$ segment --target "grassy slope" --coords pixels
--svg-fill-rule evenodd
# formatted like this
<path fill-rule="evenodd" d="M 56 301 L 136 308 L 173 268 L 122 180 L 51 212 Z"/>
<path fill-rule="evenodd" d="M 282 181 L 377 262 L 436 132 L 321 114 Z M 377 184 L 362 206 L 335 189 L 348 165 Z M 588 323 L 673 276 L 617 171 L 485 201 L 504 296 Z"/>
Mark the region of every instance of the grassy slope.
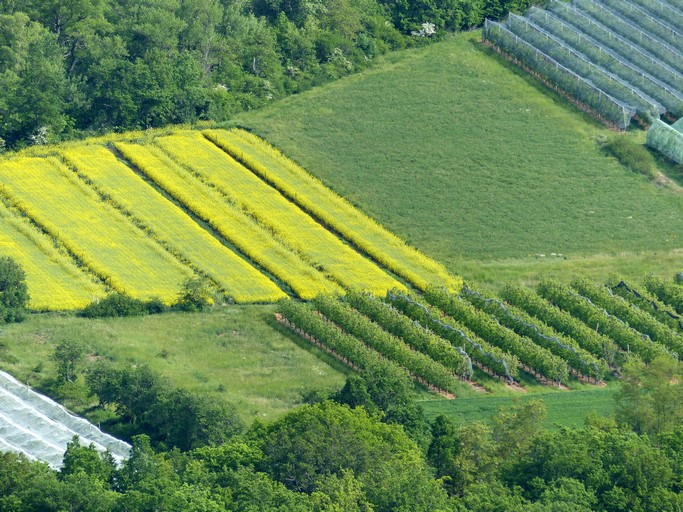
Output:
<path fill-rule="evenodd" d="M 239 123 L 253 128 L 401 236 L 469 278 L 494 282 L 506 279 L 535 280 L 541 273 L 564 278 L 577 271 L 602 277 L 616 269 L 628 276 L 639 276 L 648 271 L 669 273 L 681 266 L 682 198 L 630 173 L 597 150 L 596 138 L 611 134 L 480 47 L 472 33 L 420 50 L 391 55 L 385 64 L 371 71 L 281 102 L 273 108 L 240 117 Z M 38 381 L 32 369 L 47 359 L 57 341 L 65 336 L 81 339 L 90 344 L 93 350 L 119 361 L 144 361 L 171 378 L 176 385 L 199 389 L 220 396 L 216 390 L 223 385 L 225 398 L 236 402 L 244 417 L 274 417 L 295 404 L 301 388 L 341 386 L 344 375 L 315 357 L 316 350 L 302 349 L 267 321 L 273 307 L 228 307 L 208 314 L 91 321 L 56 315 L 36 315 L 21 325 L 6 326 L 0 337 L 9 347 L 7 355 L 21 362 L 0 364 L 24 380 Z M 578 425 L 593 407 L 606 414 L 612 409 L 612 387 L 606 389 L 578 386 L 576 392 L 562 392 L 532 385 L 527 395 L 497 390 L 496 396 L 480 395 L 464 386 L 459 400 L 436 400 L 425 394 L 425 408 L 430 418 L 443 411 L 457 418 L 485 419 L 516 398 L 543 397 L 550 409 L 548 424 Z M 42 371 L 44 376 L 54 370 L 49 361 Z"/>
<path fill-rule="evenodd" d="M 671 252 L 683 246 L 683 194 L 658 187 L 601 154 L 596 140 L 612 134 L 478 44 L 478 33 L 471 32 L 423 49 L 391 55 L 389 61 L 373 70 L 288 99 L 262 111 L 242 115 L 235 121 L 263 136 L 388 227 L 459 274 L 492 282 L 508 279 L 534 280 L 546 270 L 560 277 L 576 272 L 601 277 L 613 270 L 636 277 L 652 271 L 669 275 L 680 266 L 680 253 Z"/>
<path fill-rule="evenodd" d="M 501 407 L 508 407 L 520 401 L 527 401 L 531 399 L 542 399 L 549 411 L 544 425 L 549 428 L 562 427 L 578 427 L 583 425 L 588 415 L 594 412 L 601 416 L 608 416 L 614 410 L 614 392 L 616 387 L 612 386 L 608 388 L 597 388 L 566 392 L 542 392 L 513 396 L 483 396 L 465 397 L 451 401 L 426 401 L 422 403 L 428 420 L 432 420 L 438 415 L 443 414 L 451 417 L 460 424 L 472 421 L 489 421 Z"/>
<path fill-rule="evenodd" d="M 0 343 L 7 347 L 0 355 L 0 368 L 11 373 L 24 382 L 35 384 L 54 375 L 54 365 L 49 359 L 57 343 L 63 339 L 81 340 L 93 354 L 113 359 L 118 364 L 135 364 L 144 362 L 170 379 L 177 386 L 203 391 L 235 403 L 245 420 L 253 418 L 273 419 L 298 403 L 302 390 L 318 387 L 337 389 L 343 385 L 344 376 L 339 365 L 329 366 L 314 347 L 295 343 L 272 320 L 273 306 L 229 306 L 217 308 L 209 313 L 174 313 L 138 318 L 88 320 L 65 315 L 38 314 L 29 316 L 24 323 L 5 325 L 0 333 Z M 34 368 L 42 368 L 39 374 Z"/>

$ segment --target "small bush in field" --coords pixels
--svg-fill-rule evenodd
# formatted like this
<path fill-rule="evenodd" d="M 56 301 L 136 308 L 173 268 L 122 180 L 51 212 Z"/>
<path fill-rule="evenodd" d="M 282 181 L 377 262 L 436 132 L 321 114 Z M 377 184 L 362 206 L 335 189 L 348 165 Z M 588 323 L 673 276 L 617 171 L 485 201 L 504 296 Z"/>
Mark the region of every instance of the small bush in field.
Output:
<path fill-rule="evenodd" d="M 604 143 L 603 148 L 607 153 L 617 158 L 619 162 L 631 170 L 642 174 L 653 179 L 657 174 L 657 168 L 654 158 L 643 144 L 639 144 L 628 138 L 623 136 L 615 136 Z"/>
<path fill-rule="evenodd" d="M 213 294 L 208 282 L 204 279 L 198 278 L 192 278 L 185 282 L 179 296 L 176 307 L 183 311 L 201 311 L 213 303 Z"/>
<path fill-rule="evenodd" d="M 26 276 L 25 272 L 15 260 L 10 257 L 2 257 L 0 260 L 0 321 L 8 322 L 19 322 L 23 320 L 26 306 L 29 300 L 29 296 L 25 280 Z"/>
<path fill-rule="evenodd" d="M 160 299 L 152 299 L 149 301 L 144 301 L 130 297 L 122 293 L 114 292 L 103 299 L 92 303 L 81 311 L 80 316 L 88 318 L 117 317 L 140 316 L 147 314 L 153 314 L 160 313 L 166 310 L 166 307 Z"/>

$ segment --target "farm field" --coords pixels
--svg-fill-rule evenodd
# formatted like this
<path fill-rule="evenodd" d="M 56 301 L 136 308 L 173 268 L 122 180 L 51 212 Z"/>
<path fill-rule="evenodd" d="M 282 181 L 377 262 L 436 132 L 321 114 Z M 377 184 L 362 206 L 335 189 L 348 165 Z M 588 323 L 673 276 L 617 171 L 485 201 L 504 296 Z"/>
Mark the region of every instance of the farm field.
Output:
<path fill-rule="evenodd" d="M 430 421 L 442 414 L 449 416 L 458 424 L 464 424 L 474 421 L 490 421 L 501 407 L 507 407 L 534 399 L 541 399 L 549 411 L 543 426 L 547 428 L 574 427 L 580 427 L 584 425 L 587 417 L 594 413 L 599 416 L 609 416 L 614 408 L 614 387 L 596 389 L 574 390 L 569 394 L 565 392 L 541 392 L 509 396 L 468 396 L 455 400 L 432 400 L 420 402 L 425 410 L 425 415 Z"/>
<path fill-rule="evenodd" d="M 236 298 L 238 302 L 254 300 L 267 302 L 284 297 L 275 285 L 248 263 L 218 241 L 179 208 L 158 193 L 130 168 L 118 160 L 112 152 L 101 146 L 85 145 L 76 149 L 65 150 L 61 153 L 75 168 L 77 172 L 85 176 L 96 190 L 120 204 L 120 208 L 128 212 L 157 239 L 191 267 L 209 276 L 226 294 Z"/>
<path fill-rule="evenodd" d="M 283 101 L 267 109 L 238 116 L 234 122 L 262 136 L 403 239 L 443 263 L 454 273 L 497 284 L 512 279 L 534 283 L 548 270 L 568 281 L 574 273 L 600 278 L 614 271 L 638 278 L 650 272 L 670 276 L 680 267 L 683 226 L 683 195 L 677 185 L 660 187 L 635 174 L 601 151 L 598 142 L 615 135 L 480 44 L 480 32 L 455 35 L 446 42 L 388 57 L 384 66 Z"/>
<path fill-rule="evenodd" d="M 507 285 L 498 296 L 479 291 L 467 281 L 458 294 L 439 287 L 430 287 L 422 295 L 391 290 L 384 299 L 352 291 L 341 299 L 317 297 L 309 306 L 288 302 L 280 305 L 283 322 L 304 339 L 322 347 L 358 372 L 390 371 L 413 379 L 438 395 L 459 397 L 467 383 L 480 392 L 526 391 L 529 383 L 562 389 L 598 387 L 612 380 L 633 355 L 646 364 L 662 359 L 677 360 L 683 349 L 683 286 L 650 276 L 639 284 L 613 277 L 606 284 L 576 278 L 569 285 L 547 280 L 533 288 Z"/>
<path fill-rule="evenodd" d="M 80 271 L 70 258 L 55 247 L 48 238 L 25 219 L 15 215 L 3 205 L 0 208 L 0 250 L 2 254 L 14 258 L 27 273 L 27 286 L 31 289 L 30 306 L 37 310 L 49 310 L 53 304 L 58 303 L 68 309 L 82 308 L 94 300 L 105 295 L 105 287 Z"/>
<path fill-rule="evenodd" d="M 15 216 L 25 216 L 36 231 L 44 233 L 86 277 L 111 290 L 144 299 L 158 298 L 170 305 L 177 297 L 184 282 L 193 277 L 205 276 L 226 299 L 238 303 L 268 303 L 292 295 L 309 300 L 322 293 L 342 294 L 344 290 L 365 290 L 380 294 L 404 286 L 391 272 L 424 289 L 430 283 L 443 282 L 456 291 L 461 281 L 447 272 L 443 266 L 416 251 L 324 187 L 301 168 L 295 176 L 286 177 L 279 185 L 307 191 L 299 202 L 265 181 L 262 166 L 258 171 L 244 166 L 198 131 L 186 130 L 144 139 L 142 143 L 133 134 L 101 143 L 90 141 L 32 152 L 33 156 L 11 157 L 0 163 L 3 201 L 14 208 Z M 337 225 L 322 213 L 307 211 L 307 201 L 346 215 Z M 47 304 L 35 302 L 49 310 L 67 310 L 84 305 L 73 301 L 60 304 L 58 294 Z M 210 136 L 222 141 L 243 137 L 239 131 L 213 130 Z M 283 156 L 273 165 L 273 175 L 284 165 L 295 166 Z M 263 141 L 252 152 L 274 151 Z M 31 288 L 40 288 L 40 276 L 31 275 Z M 347 217 L 354 223 L 343 230 L 336 229 Z M 37 267 L 28 265 L 27 270 L 32 273 Z"/>
<path fill-rule="evenodd" d="M 242 179 L 250 191 L 278 206 L 281 220 L 307 214 L 330 229 L 344 249 L 333 256 L 339 260 L 355 245 L 363 262 L 377 261 L 382 286 L 369 285 L 375 292 L 402 282 L 423 290 L 435 275 L 459 292 L 461 274 L 496 298 L 506 280 L 534 285 L 544 276 L 566 284 L 578 273 L 603 281 L 614 271 L 635 283 L 651 272 L 669 277 L 680 268 L 683 197 L 674 183 L 661 187 L 635 174 L 602 153 L 597 142 L 614 135 L 525 76 L 478 42 L 479 33 L 470 33 L 418 50 L 391 55 L 377 69 L 286 100 L 270 109 L 241 116 L 234 122 L 264 137 L 331 188 L 325 188 L 276 151 L 243 132 L 213 129 L 197 132 L 178 131 L 111 136 L 98 142 L 68 144 L 59 153 L 88 180 L 69 175 L 93 199 L 117 195 L 118 184 L 97 173 L 91 162 L 100 157 L 137 184 L 166 208 L 176 208 L 284 292 L 310 298 L 319 292 L 341 290 L 344 270 L 332 270 L 330 256 L 291 241 L 291 229 L 268 217 L 260 202 L 231 193 L 228 182 L 211 174 L 212 160 L 230 163 L 231 181 Z M 276 306 L 220 306 L 210 313 L 92 321 L 59 315 L 32 315 L 26 323 L 0 333 L 7 346 L 3 366 L 25 379 L 39 382 L 52 371 L 48 362 L 42 366 L 58 338 L 71 335 L 88 343 L 94 338 L 93 352 L 123 364 L 144 361 L 177 384 L 235 402 L 243 419 L 276 417 L 299 402 L 301 391 L 312 387 L 340 388 L 348 368 L 273 321 Z M 580 382 L 556 353 L 527 353 L 516 378 L 527 393 L 507 389 L 504 383 L 474 368 L 473 380 L 492 393 L 485 394 L 447 372 L 449 363 L 466 373 L 466 366 L 453 352 L 438 354 L 438 341 L 422 340 L 432 353 L 422 358 L 401 347 L 394 356 L 408 359 L 392 363 L 427 382 L 436 375 L 459 398 L 446 401 L 434 394 L 423 393 L 428 416 L 441 409 L 458 415 L 457 401 L 491 400 L 491 414 L 502 402 L 539 395 L 554 402 L 554 419 L 577 403 L 569 421 L 579 425 L 593 399 L 601 412 L 609 413 L 613 388 L 608 374 L 606 388 Z M 184 272 L 210 274 L 209 262 L 193 262 L 181 245 L 173 249 L 162 225 L 153 223 L 154 214 L 138 211 L 133 199 L 102 205 L 138 229 Z M 356 229 L 346 234 L 342 228 L 353 220 L 361 227 L 369 217 L 395 232 Z M 315 291 L 296 290 L 297 268 L 304 268 L 319 286 Z M 278 271 L 272 254 L 282 254 L 300 266 Z M 27 157 L 55 154 L 54 149 L 27 151 Z M 187 157 L 196 141 L 201 141 L 198 159 Z M 352 211 L 346 222 L 333 224 L 343 210 Z M 522 365 L 545 377 L 548 382 L 537 380 Z M 52 164 L 63 173 L 66 165 L 59 159 Z M 552 388 L 557 379 L 572 390 Z M 238 234 L 225 227 L 240 221 Z M 446 264 L 424 263 L 426 255 Z M 424 255 L 401 244 L 403 238 Z M 434 367 L 426 359 L 443 357 Z M 75 159 L 79 146 L 87 157 Z M 359 208 L 354 211 L 336 193 Z M 432 378 L 417 374 L 427 368 Z M 381 259 L 395 250 L 394 259 Z M 203 210 L 209 203 L 217 213 Z M 376 358 L 368 351 L 365 361 Z"/>
<path fill-rule="evenodd" d="M 95 192 L 81 183 L 73 173 L 52 157 L 15 159 L 3 164 L 0 180 L 4 194 L 12 204 L 27 215 L 73 254 L 107 285 L 122 293 L 128 293 L 134 297 L 147 299 L 158 297 L 170 303 L 184 281 L 192 275 L 191 271 L 147 237 L 145 233 L 128 222 L 125 216 L 100 199 Z"/>

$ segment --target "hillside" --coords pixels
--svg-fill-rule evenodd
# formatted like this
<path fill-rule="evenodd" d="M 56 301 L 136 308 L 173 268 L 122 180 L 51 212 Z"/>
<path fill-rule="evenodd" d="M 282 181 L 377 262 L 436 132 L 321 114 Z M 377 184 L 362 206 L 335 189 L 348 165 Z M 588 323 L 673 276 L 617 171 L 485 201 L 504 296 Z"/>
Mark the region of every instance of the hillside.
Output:
<path fill-rule="evenodd" d="M 135 134 L 44 148 L 0 160 L 0 219 L 5 223 L 5 251 L 26 267 L 32 310 L 75 310 L 102 296 L 104 290 L 127 294 L 135 298 L 173 303 L 187 280 L 202 278 L 225 300 L 238 303 L 274 302 L 291 295 L 307 300 L 321 293 L 341 294 L 344 289 L 360 289 L 382 294 L 390 289 L 404 287 L 388 270 L 420 289 L 436 282 L 458 290 L 462 280 L 449 275 L 442 265 L 424 256 L 358 210 L 259 138 L 239 130 L 175 130 L 136 138 Z"/>
<path fill-rule="evenodd" d="M 479 31 L 455 36 L 440 44 L 389 56 L 383 66 L 285 100 L 266 109 L 238 116 L 234 122 L 258 133 L 397 234 L 461 275 L 493 282 L 513 278 L 535 281 L 542 272 L 565 279 L 574 272 L 599 277 L 615 271 L 638 277 L 650 272 L 670 275 L 679 266 L 683 217 L 683 197 L 676 186 L 660 187 L 633 173 L 602 152 L 597 142 L 617 135 L 601 126 L 479 43 Z"/>
<path fill-rule="evenodd" d="M 235 120 L 266 138 L 368 214 L 440 262 L 446 263 L 453 275 L 464 275 L 474 282 L 488 281 L 498 285 L 510 277 L 535 282 L 541 275 L 568 281 L 576 272 L 604 279 L 613 270 L 637 283 L 649 270 L 670 276 L 680 262 L 683 199 L 675 187 L 661 187 L 633 173 L 602 153 L 597 141 L 615 135 L 517 71 L 478 42 L 479 33 L 470 33 L 418 50 L 393 54 L 377 69 L 303 94 Z M 134 133 L 24 153 L 23 160 L 5 159 L 0 169 L 35 167 L 21 182 L 16 173 L 5 173 L 3 194 L 12 207 L 4 216 L 33 237 L 25 242 L 52 248 L 57 280 L 74 273 L 80 301 L 117 285 L 98 276 L 98 264 L 87 260 L 77 223 L 70 223 L 65 198 L 49 207 L 61 211 L 62 228 L 36 197 L 49 197 L 35 185 L 42 172 L 60 182 L 73 197 L 97 206 L 103 233 L 114 217 L 137 233 L 137 243 L 174 262 L 172 267 L 210 277 L 218 289 L 252 292 L 255 281 L 245 274 L 243 284 L 221 274 L 221 258 L 236 248 L 241 259 L 232 259 L 236 269 L 247 260 L 289 294 L 308 297 L 302 278 L 323 273 L 327 283 L 353 283 L 357 278 L 344 263 L 349 246 L 323 229 L 324 238 L 296 235 L 329 227 L 394 275 L 422 289 L 425 279 L 412 275 L 409 250 L 400 265 L 386 258 L 392 238 L 354 210 L 345 218 L 343 202 L 331 217 L 325 205 L 335 205 L 336 196 L 244 132 L 163 130 L 143 135 Z M 195 358 L 192 344 L 171 348 L 162 343 L 135 353 L 183 386 L 205 389 L 203 371 L 188 374 L 179 368 Z M 45 330 L 61 332 L 72 321 L 48 318 L 31 320 L 19 329 L 30 339 L 43 340 Z M 250 395 L 238 401 L 241 414 L 261 409 L 259 388 L 268 396 L 271 388 L 249 384 Z M 245 308 L 244 325 L 257 324 L 262 337 L 279 336 L 274 326 L 262 325 L 266 314 Z M 283 377 L 290 408 L 303 384 L 301 378 L 286 370 Z M 126 355 L 107 349 L 114 341 L 89 347 L 126 365 Z M 92 333 L 86 322 L 72 322 L 76 336 L 86 341 Z M 207 382 L 241 394 L 242 385 L 221 378 Z M 245 362 L 230 358 L 219 372 L 240 371 Z M 251 342 L 242 348 L 248 361 L 262 349 Z M 206 334 L 208 345 L 221 344 L 222 330 Z M 122 269 L 131 253 L 129 245 L 117 258 Z M 173 329 L 179 318 L 163 318 L 164 329 Z M 27 376 L 33 364 L 19 364 L 15 369 Z M 364 271 L 362 287 L 372 283 L 372 275 Z M 134 335 L 131 347 L 150 343 Z M 10 355 L 24 353 L 7 340 Z M 377 293 L 396 284 L 391 280 L 377 287 Z M 466 386 L 458 386 L 458 395 L 472 395 Z M 60 248 L 67 236 L 75 250 Z M 169 285 L 166 297 L 172 301 L 175 285 Z M 213 165 L 224 166 L 220 174 L 211 174 Z M 532 392 L 537 392 L 533 379 L 525 379 Z M 32 225 L 15 210 L 28 212 Z M 507 393 L 484 378 L 486 386 Z M 294 359 L 310 365 L 303 353 Z M 46 288 L 45 303 L 54 298 Z M 89 249 L 103 263 L 107 258 Z M 322 376 L 321 383 L 339 380 Z M 232 155 L 244 164 L 243 168 L 227 155 Z"/>

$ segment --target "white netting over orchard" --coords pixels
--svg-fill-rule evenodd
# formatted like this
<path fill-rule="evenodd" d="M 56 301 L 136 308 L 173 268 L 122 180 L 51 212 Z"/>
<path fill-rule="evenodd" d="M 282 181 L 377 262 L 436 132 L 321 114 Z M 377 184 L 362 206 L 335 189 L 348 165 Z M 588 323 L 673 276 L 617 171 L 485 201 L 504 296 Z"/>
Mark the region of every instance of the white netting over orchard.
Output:
<path fill-rule="evenodd" d="M 504 26 L 487 20 L 484 30 L 484 38 L 525 65 L 544 79 L 589 107 L 610 122 L 625 129 L 635 113 L 648 123 L 666 113 L 674 117 L 683 116 L 683 9 L 672 0 L 575 0 L 570 4 L 556 0 L 550 0 L 545 10 L 532 7 L 524 17 L 511 14 Z"/>
<path fill-rule="evenodd" d="M 130 445 L 104 433 L 87 421 L 70 413 L 60 405 L 46 397 L 37 393 L 19 382 L 7 373 L 0 371 L 0 450 L 11 451 L 25 454 L 28 458 L 47 462 L 52 468 L 60 468 L 67 445 L 75 435 L 79 436 L 82 445 L 94 444 L 99 451 L 109 450 L 118 463 L 129 456 Z"/>
<path fill-rule="evenodd" d="M 660 152 L 672 160 L 683 165 L 683 119 L 671 126 L 659 120 L 655 120 L 648 131 L 646 144 L 650 147 Z"/>

